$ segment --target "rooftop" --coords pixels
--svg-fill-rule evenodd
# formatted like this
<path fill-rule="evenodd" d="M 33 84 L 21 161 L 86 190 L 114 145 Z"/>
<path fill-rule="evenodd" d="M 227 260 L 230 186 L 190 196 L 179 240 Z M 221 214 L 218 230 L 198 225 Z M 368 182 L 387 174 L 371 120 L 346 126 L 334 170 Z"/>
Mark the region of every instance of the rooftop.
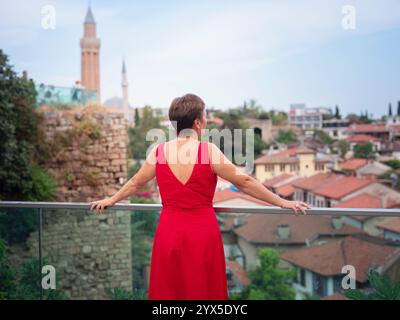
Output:
<path fill-rule="evenodd" d="M 249 242 L 257 244 L 290 244 L 295 245 L 304 244 L 308 241 L 312 242 L 313 241 L 320 236 L 329 235 L 347 235 L 358 232 L 359 230 L 344 223 L 340 229 L 335 229 L 330 218 L 325 216 L 312 217 L 308 215 L 301 215 L 297 216 L 293 215 L 259 215 L 258 214 L 239 218 L 245 223 L 233 230 L 237 235 L 242 237 Z M 289 226 L 289 235 L 288 239 L 282 239 L 278 237 L 277 230 L 278 226 L 284 224 Z"/>
<path fill-rule="evenodd" d="M 370 267 L 376 267 L 380 266 L 385 267 L 393 261 L 392 258 L 398 256 L 400 259 L 400 248 L 393 246 L 371 242 L 364 239 L 360 239 L 352 236 L 349 236 L 342 239 L 334 240 L 324 244 L 306 248 L 302 248 L 294 250 L 290 250 L 281 254 L 281 258 L 289 262 L 302 268 L 324 276 L 333 276 L 342 274 L 342 267 L 345 265 L 352 265 L 357 271 L 357 281 L 363 283 L 367 281 L 366 274 Z"/>

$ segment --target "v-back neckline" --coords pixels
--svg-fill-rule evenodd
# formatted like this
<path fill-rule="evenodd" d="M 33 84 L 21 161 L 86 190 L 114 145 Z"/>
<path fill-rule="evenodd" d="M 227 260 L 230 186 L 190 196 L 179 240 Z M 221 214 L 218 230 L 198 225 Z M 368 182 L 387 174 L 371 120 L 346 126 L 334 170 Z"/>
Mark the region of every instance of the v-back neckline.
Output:
<path fill-rule="evenodd" d="M 199 143 L 197 151 L 196 160 L 194 164 L 190 175 L 186 182 L 184 183 L 174 174 L 171 168 L 168 163 L 165 152 L 164 151 L 164 146 L 166 149 L 166 146 L 164 142 L 161 147 L 163 157 L 162 158 L 164 159 L 166 167 L 168 168 L 168 170 L 170 173 L 180 185 L 185 186 L 190 182 L 194 174 L 194 173 L 199 161 L 199 158 L 201 150 L 201 141 L 199 141 Z"/>

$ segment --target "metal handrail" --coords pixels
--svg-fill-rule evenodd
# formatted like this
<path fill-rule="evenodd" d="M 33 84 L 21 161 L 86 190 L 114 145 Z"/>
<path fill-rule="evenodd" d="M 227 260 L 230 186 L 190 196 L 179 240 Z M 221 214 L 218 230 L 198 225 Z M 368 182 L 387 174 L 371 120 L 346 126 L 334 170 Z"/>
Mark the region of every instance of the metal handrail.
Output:
<path fill-rule="evenodd" d="M 314 207 L 307 210 L 307 214 L 314 215 L 321 215 L 340 216 L 344 215 L 349 216 L 391 216 L 400 217 L 400 209 L 356 208 L 324 208 Z M 0 207 L 53 209 L 84 209 L 89 210 L 90 206 L 90 203 L 84 202 L 40 202 L 18 201 L 0 201 Z M 232 206 L 214 205 L 215 212 L 240 213 L 269 214 L 294 214 L 290 209 L 284 209 L 274 206 Z M 162 204 L 125 203 L 117 203 L 110 207 L 105 212 L 112 210 L 123 210 L 156 211 L 162 209 Z"/>
<path fill-rule="evenodd" d="M 18 201 L 0 201 L 0 208 L 31 208 L 38 209 L 38 239 L 39 271 L 40 276 L 43 264 L 42 249 L 43 219 L 43 209 L 79 209 L 90 210 L 90 203 L 82 202 L 40 202 Z M 342 208 L 312 208 L 307 210 L 307 214 L 315 215 L 348 216 L 391 216 L 400 217 L 400 209 L 386 209 Z M 281 208 L 273 206 L 229 206 L 215 205 L 213 207 L 216 212 L 266 214 L 294 214 L 291 210 Z M 162 209 L 162 204 L 123 203 L 117 203 L 107 209 L 105 213 L 109 210 L 122 210 L 159 211 Z M 41 285 L 40 299 L 43 300 L 43 289 Z"/>

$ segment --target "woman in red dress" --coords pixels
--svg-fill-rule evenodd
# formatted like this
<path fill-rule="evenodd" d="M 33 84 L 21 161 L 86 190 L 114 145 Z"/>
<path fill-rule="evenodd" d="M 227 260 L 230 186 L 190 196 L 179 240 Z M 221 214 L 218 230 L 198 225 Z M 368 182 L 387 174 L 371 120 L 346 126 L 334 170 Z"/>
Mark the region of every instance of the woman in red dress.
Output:
<path fill-rule="evenodd" d="M 91 208 L 100 212 L 134 193 L 152 179 L 156 177 L 162 202 L 162 209 L 155 234 L 150 269 L 150 278 L 148 300 L 228 300 L 225 258 L 222 239 L 213 205 L 213 199 L 218 176 L 229 181 L 245 193 L 274 205 L 291 209 L 296 213 L 304 213 L 309 206 L 302 202 L 285 200 L 272 193 L 253 177 L 239 173 L 236 168 L 214 144 L 198 140 L 207 124 L 204 102 L 197 96 L 189 94 L 173 100 L 169 112 L 169 117 L 177 132 L 178 138 L 158 145 L 150 152 L 142 168 L 113 197 L 91 203 Z M 184 131 L 190 134 L 183 135 Z"/>

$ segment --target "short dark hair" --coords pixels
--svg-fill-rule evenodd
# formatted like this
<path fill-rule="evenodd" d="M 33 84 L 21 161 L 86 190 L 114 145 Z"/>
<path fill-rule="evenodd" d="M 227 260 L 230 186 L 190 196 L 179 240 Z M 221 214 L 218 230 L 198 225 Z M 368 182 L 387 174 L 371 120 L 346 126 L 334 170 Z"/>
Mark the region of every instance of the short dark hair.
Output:
<path fill-rule="evenodd" d="M 205 104 L 201 98 L 193 94 L 187 94 L 181 97 L 178 97 L 173 100 L 169 109 L 169 119 L 172 123 L 174 127 L 177 131 L 177 135 L 179 135 L 180 131 L 184 129 L 191 129 L 196 118 L 197 119 L 201 119 L 205 108 Z"/>

